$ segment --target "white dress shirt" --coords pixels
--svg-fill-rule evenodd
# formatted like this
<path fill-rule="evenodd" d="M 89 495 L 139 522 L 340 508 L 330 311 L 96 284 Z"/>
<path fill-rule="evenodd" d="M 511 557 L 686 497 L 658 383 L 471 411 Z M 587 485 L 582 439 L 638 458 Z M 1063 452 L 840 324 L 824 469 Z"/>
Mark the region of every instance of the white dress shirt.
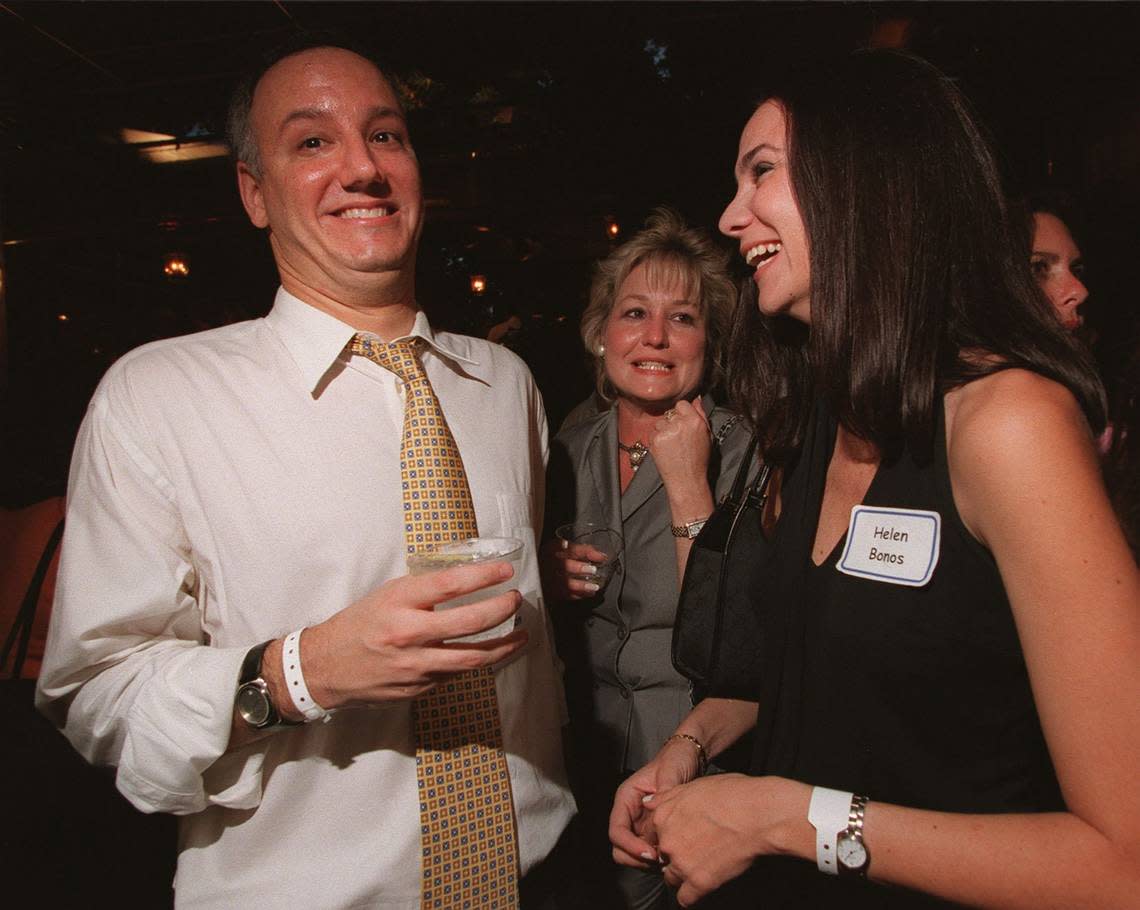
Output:
<path fill-rule="evenodd" d="M 117 786 L 139 809 L 182 814 L 176 895 L 179 908 L 418 908 L 420 837 L 410 702 L 340 711 L 328 722 L 287 729 L 225 755 L 241 659 L 252 645 L 325 620 L 386 580 L 406 573 L 399 456 L 403 411 L 401 383 L 391 372 L 344 351 L 355 330 L 281 290 L 268 317 L 147 345 L 119 359 L 101 382 L 79 433 L 69 481 L 67 521 L 39 703 L 89 761 L 117 766 Z M 539 583 L 535 546 L 547 449 L 545 413 L 531 375 L 513 352 L 481 340 L 431 331 L 421 312 L 412 331 L 429 342 L 423 361 L 465 462 L 481 535 L 520 537 L 526 546 L 518 581 L 530 643 L 495 672 L 524 873 L 548 853 L 574 811 L 560 756 L 564 703 Z"/>

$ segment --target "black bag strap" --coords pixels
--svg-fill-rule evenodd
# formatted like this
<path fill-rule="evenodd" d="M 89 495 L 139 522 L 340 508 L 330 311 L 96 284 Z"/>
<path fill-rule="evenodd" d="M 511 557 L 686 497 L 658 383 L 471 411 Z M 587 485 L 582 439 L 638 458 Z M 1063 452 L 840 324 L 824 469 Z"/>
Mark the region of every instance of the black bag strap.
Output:
<path fill-rule="evenodd" d="M 742 517 L 749 506 L 762 511 L 765 505 L 772 466 L 765 461 L 761 463 L 759 473 L 745 496 L 743 488 L 756 446 L 757 439 L 754 435 L 744 462 L 733 485 L 733 516 L 724 543 L 723 557 L 720 563 L 717 584 L 717 598 L 713 634 L 713 643 L 719 642 L 723 633 L 724 607 L 724 595 L 728 573 L 730 569 L 728 558 Z M 720 651 L 715 645 L 709 667 L 709 679 L 714 678 L 719 665 Z"/>
<path fill-rule="evenodd" d="M 29 646 L 36 609 L 48 570 L 63 533 L 64 519 L 61 518 L 56 525 L 42 553 L 24 598 L 0 654 L 0 669 L 7 663 L 14 645 L 18 642 L 15 659 L 13 663 L 10 678 L 19 679 Z"/>
<path fill-rule="evenodd" d="M 724 543 L 724 554 L 729 552 L 740 519 L 747 507 L 762 509 L 765 505 L 772 467 L 765 461 L 761 462 L 758 474 L 751 485 L 745 490 L 748 472 L 758 445 L 758 437 L 753 435 L 745 455 L 726 500 L 732 509 L 732 517 Z M 727 569 L 727 558 L 721 565 L 719 586 L 723 590 L 724 574 Z"/>
<path fill-rule="evenodd" d="M 762 463 L 758 474 L 746 494 L 736 492 L 736 483 L 740 481 L 742 476 L 746 476 L 749 458 L 744 465 L 734 484 L 733 515 L 724 545 L 726 555 L 730 550 L 739 522 L 747 506 L 761 510 L 765 505 L 772 467 L 766 462 Z M 725 559 L 721 566 L 720 585 L 723 590 L 724 574 L 728 569 L 728 560 Z"/>
<path fill-rule="evenodd" d="M 729 492 L 724 500 L 740 505 L 743 501 L 749 471 L 759 443 L 758 435 L 753 433 Z"/>
<path fill-rule="evenodd" d="M 771 465 L 764 461 L 760 466 L 760 470 L 748 491 L 747 497 L 749 504 L 756 508 L 762 508 L 766 503 L 771 472 Z"/>

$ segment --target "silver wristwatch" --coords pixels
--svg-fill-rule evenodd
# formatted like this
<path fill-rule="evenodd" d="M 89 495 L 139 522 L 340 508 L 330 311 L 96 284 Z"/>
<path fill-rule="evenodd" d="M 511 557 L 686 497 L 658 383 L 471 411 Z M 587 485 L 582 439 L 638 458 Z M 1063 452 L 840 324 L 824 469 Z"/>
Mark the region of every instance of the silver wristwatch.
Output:
<path fill-rule="evenodd" d="M 671 532 L 674 537 L 691 539 L 696 538 L 708 520 L 707 517 L 686 523 L 682 525 L 670 525 Z"/>
<path fill-rule="evenodd" d="M 868 798 L 864 796 L 853 795 L 848 820 L 848 827 L 838 834 L 836 845 L 837 872 L 841 875 L 849 875 L 866 876 L 870 860 L 869 854 L 863 839 L 864 814 Z"/>
<path fill-rule="evenodd" d="M 288 721 L 282 718 L 271 698 L 268 685 L 261 675 L 261 664 L 263 655 L 271 640 L 252 647 L 243 660 L 235 696 L 235 707 L 240 717 L 251 729 L 262 730 L 279 726 L 294 726 L 299 724 L 294 721 Z"/>

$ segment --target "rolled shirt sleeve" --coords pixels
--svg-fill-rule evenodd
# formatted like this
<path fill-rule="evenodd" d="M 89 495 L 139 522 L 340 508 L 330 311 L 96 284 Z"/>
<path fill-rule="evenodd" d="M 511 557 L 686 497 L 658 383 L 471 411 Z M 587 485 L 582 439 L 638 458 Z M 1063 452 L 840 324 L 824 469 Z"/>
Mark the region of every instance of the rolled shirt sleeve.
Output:
<path fill-rule="evenodd" d="M 251 747 L 218 763 L 228 744 L 235 686 L 245 648 L 207 648 L 198 603 L 199 583 L 179 517 L 173 488 L 145 447 L 147 436 L 115 413 L 113 383 L 105 383 L 93 401 L 79 433 L 73 459 L 64 539 L 46 655 L 38 686 L 37 703 L 89 762 L 117 767 L 117 787 L 140 810 L 187 814 L 217 803 L 241 809 L 255 806 L 259 799 L 261 752 Z"/>

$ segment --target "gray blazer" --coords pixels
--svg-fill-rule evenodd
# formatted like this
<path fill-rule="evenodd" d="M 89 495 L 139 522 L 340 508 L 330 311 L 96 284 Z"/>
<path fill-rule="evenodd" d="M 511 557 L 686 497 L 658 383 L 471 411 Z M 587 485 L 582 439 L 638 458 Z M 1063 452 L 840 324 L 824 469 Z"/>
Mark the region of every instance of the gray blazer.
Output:
<path fill-rule="evenodd" d="M 650 453 L 622 496 L 619 485 L 616 409 L 610 409 L 561 430 L 553 440 L 548 475 L 547 537 L 561 523 L 574 519 L 599 522 L 624 533 L 624 553 L 610 584 L 594 599 L 550 604 L 560 655 L 566 666 L 566 686 L 571 718 L 572 757 L 581 750 L 595 773 L 613 776 L 645 765 L 692 707 L 688 681 L 674 670 L 671 661 L 672 628 L 679 594 L 675 547 L 666 492 Z M 714 501 L 719 501 L 731 485 L 751 434 L 745 421 L 736 420 L 714 453 L 710 464 Z M 715 435 L 733 416 L 706 397 L 703 402 Z"/>

